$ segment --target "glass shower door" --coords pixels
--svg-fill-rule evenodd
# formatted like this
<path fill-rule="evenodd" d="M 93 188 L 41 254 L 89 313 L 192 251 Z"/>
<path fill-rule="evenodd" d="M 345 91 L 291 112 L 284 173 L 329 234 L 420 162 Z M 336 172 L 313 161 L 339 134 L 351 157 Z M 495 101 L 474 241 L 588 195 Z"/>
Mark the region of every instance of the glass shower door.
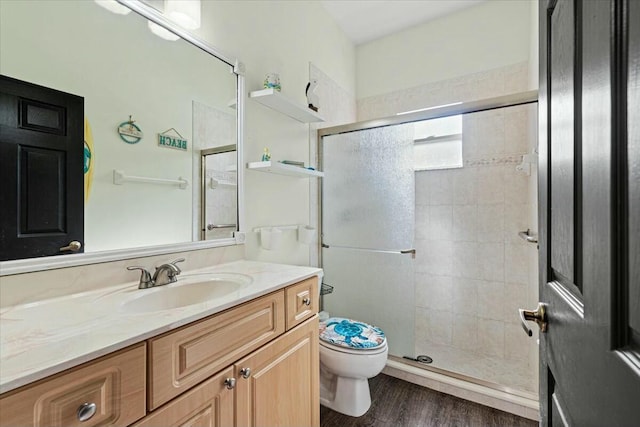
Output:
<path fill-rule="evenodd" d="M 324 297 L 324 308 L 331 316 L 352 318 L 381 327 L 386 333 L 390 355 L 412 355 L 414 351 L 414 266 L 413 251 L 415 204 L 413 158 L 413 125 L 404 124 L 326 136 L 321 141 L 321 159 L 325 177 L 322 184 L 322 266 L 324 270 L 324 282 L 335 287 L 333 293 Z"/>

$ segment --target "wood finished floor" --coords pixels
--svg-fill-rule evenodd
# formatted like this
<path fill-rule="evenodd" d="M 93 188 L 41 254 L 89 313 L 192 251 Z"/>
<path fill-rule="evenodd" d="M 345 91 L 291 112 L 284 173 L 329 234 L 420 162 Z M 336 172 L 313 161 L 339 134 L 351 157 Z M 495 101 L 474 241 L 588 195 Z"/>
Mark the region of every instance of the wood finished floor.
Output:
<path fill-rule="evenodd" d="M 432 390 L 386 375 L 381 374 L 369 381 L 373 405 L 366 414 L 357 418 L 341 414 L 322 406 L 320 415 L 322 427 L 427 427 L 461 426 L 496 427 L 531 427 L 538 426 L 537 422 Z"/>

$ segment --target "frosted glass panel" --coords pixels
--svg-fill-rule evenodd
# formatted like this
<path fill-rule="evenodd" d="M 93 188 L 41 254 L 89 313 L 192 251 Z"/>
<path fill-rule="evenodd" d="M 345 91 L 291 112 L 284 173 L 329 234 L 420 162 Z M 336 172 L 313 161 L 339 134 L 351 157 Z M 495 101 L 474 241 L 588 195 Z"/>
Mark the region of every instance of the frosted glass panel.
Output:
<path fill-rule="evenodd" d="M 324 308 L 333 316 L 346 317 L 376 325 L 384 330 L 388 338 L 390 355 L 414 355 L 414 307 L 413 265 L 415 261 L 409 254 L 402 254 L 398 251 L 413 248 L 415 209 L 413 158 L 414 128 L 412 124 L 404 124 L 323 137 L 321 149 L 323 169 L 325 173 L 322 185 L 322 242 L 330 247 L 322 250 L 324 282 L 334 286 L 334 292 L 324 297 Z"/>
<path fill-rule="evenodd" d="M 335 287 L 333 293 L 324 296 L 324 310 L 329 311 L 330 315 L 355 319 L 381 327 L 387 336 L 390 354 L 401 356 L 414 354 L 414 304 L 413 265 L 415 261 L 409 255 L 336 248 L 322 250 L 324 274 L 323 281 Z"/>
<path fill-rule="evenodd" d="M 322 216 L 323 232 L 323 243 L 333 246 L 398 250 L 407 249 L 413 247 L 414 227 L 414 192 L 413 145 L 414 129 L 411 123 L 323 137 L 322 145 L 322 161 L 325 174 L 323 181 L 323 212 Z"/>

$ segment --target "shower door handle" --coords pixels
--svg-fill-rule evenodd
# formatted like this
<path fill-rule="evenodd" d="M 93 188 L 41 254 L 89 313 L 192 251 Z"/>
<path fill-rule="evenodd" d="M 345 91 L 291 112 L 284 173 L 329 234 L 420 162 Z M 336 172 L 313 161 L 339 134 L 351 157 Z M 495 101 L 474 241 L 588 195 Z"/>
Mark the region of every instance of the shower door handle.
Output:
<path fill-rule="evenodd" d="M 415 259 L 416 257 L 416 249 L 414 248 L 411 249 L 403 250 L 400 251 L 400 254 L 411 254 L 412 259 Z"/>
<path fill-rule="evenodd" d="M 370 252 L 392 254 L 410 254 L 414 260 L 416 256 L 416 249 L 414 248 L 402 250 L 377 249 L 366 248 L 345 246 L 341 246 L 329 245 L 323 242 L 321 245 L 322 248 L 338 248 L 343 249 L 363 251 Z"/>
<path fill-rule="evenodd" d="M 547 304 L 539 302 L 536 310 L 532 310 L 518 309 L 519 313 L 522 327 L 528 336 L 532 336 L 533 332 L 527 325 L 526 321 L 533 321 L 537 323 L 539 327 L 541 332 L 546 332 L 548 327 L 547 316 L 546 312 Z"/>

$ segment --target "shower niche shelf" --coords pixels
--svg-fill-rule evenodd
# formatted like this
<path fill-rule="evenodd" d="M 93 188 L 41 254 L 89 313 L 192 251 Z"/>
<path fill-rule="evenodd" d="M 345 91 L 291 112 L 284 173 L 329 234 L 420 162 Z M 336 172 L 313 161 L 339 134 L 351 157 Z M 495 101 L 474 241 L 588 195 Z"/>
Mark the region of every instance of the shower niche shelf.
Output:
<path fill-rule="evenodd" d="M 250 92 L 249 97 L 257 102 L 277 111 L 302 123 L 308 123 L 323 122 L 324 120 L 321 116 L 306 106 L 295 103 L 287 98 L 279 92 L 270 88 Z"/>
<path fill-rule="evenodd" d="M 324 176 L 324 173 L 319 171 L 306 169 L 301 167 L 284 164 L 276 161 L 261 161 L 259 162 L 251 162 L 247 163 L 247 169 L 263 172 L 296 177 L 301 178 L 320 178 Z"/>

